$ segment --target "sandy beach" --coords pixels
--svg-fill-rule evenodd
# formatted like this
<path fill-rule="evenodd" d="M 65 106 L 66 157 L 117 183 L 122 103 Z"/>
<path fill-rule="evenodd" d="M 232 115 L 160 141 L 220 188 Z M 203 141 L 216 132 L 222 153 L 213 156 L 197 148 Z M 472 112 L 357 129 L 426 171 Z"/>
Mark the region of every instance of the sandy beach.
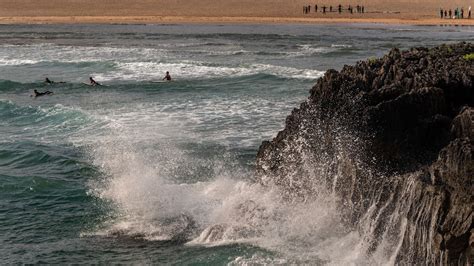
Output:
<path fill-rule="evenodd" d="M 474 25 L 474 19 L 467 19 L 469 6 L 474 5 L 473 1 L 461 0 L 452 0 L 448 5 L 445 1 L 427 0 L 401 1 L 373 0 L 349 1 L 345 0 L 341 1 L 330 0 L 324 1 L 290 1 L 274 0 L 248 1 L 225 0 L 217 2 L 210 0 L 167 0 L 152 1 L 148 0 L 118 0 L 114 1 L 68 0 L 0 0 L 0 24 L 38 24 L 61 23 L 123 23 L 128 24 L 153 23 L 374 23 L 397 24 L 436 25 Z M 455 8 L 463 9 L 465 19 L 441 19 L 439 13 L 440 9 L 452 10 L 454 15 Z M 356 13 L 356 5 L 364 6 L 364 13 Z M 337 7 L 340 3 L 343 9 L 341 13 L 337 12 Z M 305 6 L 311 6 L 309 12 L 303 13 Z M 349 5 L 354 8 L 352 15 L 348 9 Z M 327 12 L 321 12 L 324 5 Z M 319 8 L 317 12 L 314 11 L 317 4 Z M 329 12 L 331 6 L 333 12 Z"/>
<path fill-rule="evenodd" d="M 50 16 L 22 17 L 0 17 L 0 24 L 59 24 L 82 23 L 99 24 L 103 23 L 110 24 L 154 24 L 193 23 L 197 24 L 216 23 L 248 23 L 252 24 L 259 23 L 271 24 L 298 23 L 316 23 L 320 24 L 349 23 L 392 24 L 429 25 L 463 26 L 474 25 L 474 20 L 446 20 L 432 18 L 426 19 L 394 18 L 310 18 L 278 17 L 208 17 L 186 16 Z"/>

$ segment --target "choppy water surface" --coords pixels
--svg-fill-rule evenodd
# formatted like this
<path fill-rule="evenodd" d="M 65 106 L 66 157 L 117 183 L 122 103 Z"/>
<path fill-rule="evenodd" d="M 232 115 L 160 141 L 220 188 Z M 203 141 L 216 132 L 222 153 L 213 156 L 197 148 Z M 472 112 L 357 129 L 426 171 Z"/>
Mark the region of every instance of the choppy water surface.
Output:
<path fill-rule="evenodd" d="M 315 202 L 295 203 L 281 200 L 278 191 L 261 187 L 253 181 L 254 158 L 261 141 L 274 137 L 283 127 L 286 115 L 307 97 L 309 89 L 328 68 L 337 68 L 373 56 L 381 56 L 393 47 L 433 46 L 445 42 L 470 41 L 474 39 L 473 28 L 468 27 L 279 25 L 79 25 L 24 26 L 0 26 L 0 255 L 3 263 L 39 263 L 112 262 L 201 264 L 294 263 L 326 264 L 367 263 L 377 264 L 389 260 L 388 255 L 368 256 L 360 252 L 361 238 L 340 224 L 338 214 L 329 195 Z M 35 98 L 30 97 L 33 89 L 54 91 L 54 95 Z M 89 76 L 107 85 L 102 87 L 83 86 Z M 157 83 L 169 70 L 175 81 L 167 83 Z M 45 77 L 68 83 L 49 85 L 41 83 Z"/>

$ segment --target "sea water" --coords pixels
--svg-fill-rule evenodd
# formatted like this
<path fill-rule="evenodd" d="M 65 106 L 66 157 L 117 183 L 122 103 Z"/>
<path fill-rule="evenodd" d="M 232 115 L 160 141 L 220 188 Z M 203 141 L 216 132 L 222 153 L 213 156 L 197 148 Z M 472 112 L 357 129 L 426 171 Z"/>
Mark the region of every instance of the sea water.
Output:
<path fill-rule="evenodd" d="M 394 255 L 378 256 L 363 253 L 363 241 L 357 232 L 344 226 L 330 196 L 311 202 L 300 202 L 282 199 L 277 189 L 260 186 L 254 176 L 255 157 L 261 141 L 273 138 L 284 127 L 285 117 L 307 97 L 310 88 L 325 71 L 372 57 L 380 57 L 394 47 L 405 48 L 474 40 L 474 29 L 470 27 L 360 25 L 2 25 L 0 31 L 0 254 L 1 264 L 24 263 L 119 263 L 156 264 L 165 263 L 188 264 L 280 264 L 295 263 L 318 264 L 378 264 L 387 262 Z M 50 96 L 31 97 L 33 89 L 55 92 Z M 89 76 L 106 86 L 86 86 Z M 46 78 L 67 82 L 48 85 L 42 82 Z M 172 82 L 161 82 L 167 70 L 172 75 Z"/>

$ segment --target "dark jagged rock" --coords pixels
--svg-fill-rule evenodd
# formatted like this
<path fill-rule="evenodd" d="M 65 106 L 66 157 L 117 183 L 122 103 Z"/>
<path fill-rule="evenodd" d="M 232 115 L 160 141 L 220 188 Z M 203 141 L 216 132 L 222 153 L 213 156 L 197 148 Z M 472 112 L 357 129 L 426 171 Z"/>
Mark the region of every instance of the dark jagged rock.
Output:
<path fill-rule="evenodd" d="M 474 187 L 473 183 L 474 173 L 473 149 L 474 135 L 474 62 L 466 60 L 463 56 L 474 52 L 474 45 L 467 43 L 445 45 L 430 49 L 424 48 L 414 48 L 404 52 L 394 49 L 382 58 L 360 62 L 353 66 L 344 66 L 340 72 L 329 69 L 310 91 L 310 97 L 286 119 L 286 127 L 271 142 L 263 141 L 257 156 L 257 173 L 262 184 L 281 187 L 288 199 L 308 199 L 324 190 L 333 192 L 337 197 L 346 223 L 359 229 L 368 242 L 367 252 L 371 253 L 382 245 L 392 245 L 398 261 L 408 263 L 426 263 L 465 264 L 474 262 L 474 233 L 473 224 Z"/>

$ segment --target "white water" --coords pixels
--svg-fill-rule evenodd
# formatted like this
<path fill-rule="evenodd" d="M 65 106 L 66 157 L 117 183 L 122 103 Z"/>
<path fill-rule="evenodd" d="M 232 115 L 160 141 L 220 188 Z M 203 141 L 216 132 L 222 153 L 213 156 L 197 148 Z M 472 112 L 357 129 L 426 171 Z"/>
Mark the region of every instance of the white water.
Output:
<path fill-rule="evenodd" d="M 100 166 L 107 176 L 102 182 L 93 181 L 90 185 L 92 193 L 104 200 L 111 201 L 116 209 L 116 215 L 108 220 L 101 229 L 91 233 L 109 236 L 129 236 L 143 238 L 150 241 L 180 239 L 184 236 L 186 245 L 197 245 L 212 246 L 236 243 L 245 243 L 258 246 L 277 253 L 270 258 L 266 256 L 238 257 L 231 264 L 245 265 L 255 263 L 293 263 L 316 262 L 333 265 L 393 264 L 393 253 L 385 251 L 367 255 L 366 235 L 362 236 L 356 231 L 343 225 L 333 193 L 319 187 L 318 197 L 306 202 L 283 200 L 278 189 L 269 187 L 263 187 L 251 181 L 254 175 L 236 165 L 234 156 L 228 153 L 222 154 L 218 160 L 210 162 L 190 154 L 171 138 L 161 138 L 183 131 L 175 129 L 180 125 L 172 124 L 158 127 L 151 131 L 145 129 L 146 134 L 140 134 L 138 127 L 128 128 L 127 124 L 131 121 L 121 120 L 115 122 L 109 134 L 92 146 L 91 155 L 95 165 Z M 204 181 L 186 182 L 175 179 L 181 173 L 200 175 L 196 168 L 207 164 L 212 170 L 210 176 L 196 178 Z M 146 128 L 150 120 L 144 121 L 138 119 L 133 123 L 139 123 Z M 189 140 L 198 136 L 181 136 Z M 166 132 L 170 128 L 174 128 L 172 132 Z"/>
<path fill-rule="evenodd" d="M 80 82 L 89 75 L 101 81 L 112 81 L 161 80 L 164 72 L 169 71 L 173 76 L 181 80 L 218 78 L 223 77 L 238 77 L 259 74 L 266 74 L 284 78 L 305 79 L 317 79 L 325 72 L 318 70 L 268 64 L 240 62 L 229 65 L 218 65 L 203 61 L 186 58 L 177 57 L 178 51 L 172 51 L 173 47 L 153 48 L 136 47 L 132 48 L 112 47 L 67 46 L 48 44 L 36 44 L 34 45 L 6 45 L 0 46 L 0 66 L 20 66 L 37 65 L 39 69 L 43 69 L 45 64 L 70 66 L 77 69 L 68 73 L 63 70 L 61 80 Z M 241 48 L 226 45 L 222 51 L 210 50 L 199 50 L 198 57 L 206 56 L 210 57 L 214 55 L 227 56 L 234 54 L 246 53 Z M 302 46 L 295 52 L 289 52 L 281 55 L 282 57 L 303 56 L 313 53 L 313 49 L 324 51 L 328 50 L 333 51 L 340 49 L 335 47 L 319 48 L 309 48 L 309 46 Z M 56 71 L 52 72 L 45 72 L 41 71 L 43 76 L 54 76 Z M 186 49 L 186 53 L 193 54 L 193 50 Z M 77 76 L 80 72 L 84 72 L 83 76 Z M 181 45 L 180 47 L 189 47 Z"/>

